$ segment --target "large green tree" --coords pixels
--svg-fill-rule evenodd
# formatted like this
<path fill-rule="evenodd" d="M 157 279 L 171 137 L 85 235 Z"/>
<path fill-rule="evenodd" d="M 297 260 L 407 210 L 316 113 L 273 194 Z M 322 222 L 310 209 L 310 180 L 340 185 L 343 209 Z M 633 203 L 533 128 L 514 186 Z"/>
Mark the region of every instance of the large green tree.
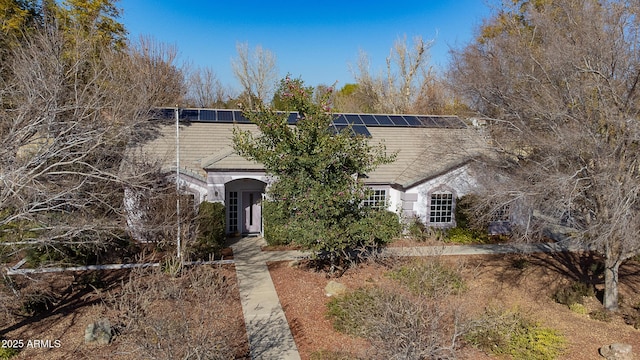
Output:
<path fill-rule="evenodd" d="M 245 115 L 259 127 L 259 133 L 238 130 L 234 130 L 234 142 L 236 150 L 244 157 L 262 163 L 268 173 L 277 179 L 268 187 L 268 202 L 265 206 L 265 224 L 268 240 L 274 242 L 293 242 L 328 256 L 334 268 L 349 257 L 349 252 L 359 247 L 373 245 L 390 237 L 379 232 L 381 215 L 361 205 L 367 193 L 359 177 L 375 169 L 377 165 L 392 161 L 394 156 L 387 155 L 383 145 L 371 145 L 366 137 L 352 135 L 349 129 L 336 133 L 329 128 L 334 115 L 326 111 L 330 105 L 323 101 L 313 103 L 311 90 L 305 87 L 302 81 L 286 78 L 280 84 L 280 95 L 284 108 L 298 112 L 299 116 L 295 127 L 287 123 L 288 113 L 281 113 L 265 107 L 246 111 Z M 399 224 L 396 216 L 392 220 Z"/>
<path fill-rule="evenodd" d="M 496 175 L 485 180 L 486 197 L 495 210 L 502 205 L 510 205 L 519 235 L 529 239 L 541 236 L 545 231 L 562 232 L 574 240 L 592 247 L 605 258 L 605 308 L 615 310 L 618 306 L 618 268 L 624 261 L 640 253 L 640 50 L 640 3 L 633 1 L 603 0 L 533 1 L 505 1 L 503 9 L 485 23 L 477 40 L 462 50 L 454 52 L 450 76 L 457 91 L 480 115 L 490 118 L 489 130 L 497 150 L 490 162 Z"/>

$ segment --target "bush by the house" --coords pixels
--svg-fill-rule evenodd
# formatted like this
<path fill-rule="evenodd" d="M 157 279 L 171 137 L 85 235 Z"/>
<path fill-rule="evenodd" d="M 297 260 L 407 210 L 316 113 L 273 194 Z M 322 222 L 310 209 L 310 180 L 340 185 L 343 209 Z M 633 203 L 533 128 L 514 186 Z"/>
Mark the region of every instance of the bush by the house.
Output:
<path fill-rule="evenodd" d="M 200 204 L 198 215 L 196 219 L 198 225 L 197 230 L 197 236 L 194 242 L 190 246 L 190 252 L 194 258 L 207 260 L 212 256 L 218 257 L 225 244 L 226 236 L 225 231 L 225 206 L 220 203 L 204 202 Z"/>
<path fill-rule="evenodd" d="M 264 232 L 264 237 L 268 245 L 272 246 L 287 245 L 293 242 L 292 234 L 289 228 L 289 218 L 286 214 L 286 207 L 281 203 L 274 201 L 263 201 L 262 209 Z"/>
<path fill-rule="evenodd" d="M 480 317 L 470 322 L 468 330 L 465 335 L 465 339 L 471 344 L 485 351 L 499 355 L 511 355 L 514 359 L 529 360 L 553 360 L 562 354 L 566 342 L 563 336 L 553 329 L 544 327 L 526 317 L 517 310 L 488 309 Z"/>
<path fill-rule="evenodd" d="M 369 214 L 361 205 L 367 195 L 364 185 L 355 175 L 370 173 L 379 165 L 391 162 L 396 157 L 387 154 L 383 144 L 370 144 L 367 138 L 345 131 L 334 133 L 329 130 L 334 116 L 326 110 L 330 105 L 331 91 L 319 99 L 314 99 L 302 80 L 288 77 L 281 81 L 277 92 L 284 108 L 298 111 L 299 119 L 295 127 L 289 125 L 287 115 L 264 106 L 245 112 L 245 116 L 258 126 L 260 134 L 234 129 L 234 149 L 246 159 L 263 164 L 267 173 L 275 177 L 267 192 L 270 203 L 265 208 L 265 230 L 268 241 L 271 245 L 294 243 L 310 250 L 330 264 L 331 273 L 351 260 L 350 255 L 359 248 L 371 246 L 387 237 L 388 234 L 360 231 L 365 224 L 371 224 L 367 218 Z"/>
<path fill-rule="evenodd" d="M 352 235 L 355 237 L 359 236 L 363 237 L 360 241 L 365 244 L 386 244 L 390 242 L 401 234 L 402 228 L 398 215 L 393 212 L 385 210 L 370 210 L 365 217 L 363 217 Z"/>

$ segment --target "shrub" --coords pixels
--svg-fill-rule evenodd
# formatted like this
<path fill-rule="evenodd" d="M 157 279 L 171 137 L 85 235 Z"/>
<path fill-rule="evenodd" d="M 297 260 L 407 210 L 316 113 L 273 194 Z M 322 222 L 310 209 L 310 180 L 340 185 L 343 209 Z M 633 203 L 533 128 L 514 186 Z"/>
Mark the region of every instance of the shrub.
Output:
<path fill-rule="evenodd" d="M 328 315 L 333 321 L 334 327 L 339 331 L 366 338 L 372 343 L 372 358 L 425 359 L 454 359 L 456 344 L 458 338 L 457 327 L 458 313 L 450 302 L 425 301 L 410 298 L 397 291 L 374 288 L 356 290 L 331 300 L 328 305 Z"/>
<path fill-rule="evenodd" d="M 409 237 L 414 240 L 421 241 L 425 241 L 429 239 L 432 239 L 436 241 L 440 241 L 444 239 L 446 230 L 440 228 L 434 227 L 428 227 L 421 221 L 419 217 L 415 216 L 409 221 L 406 229 Z"/>
<path fill-rule="evenodd" d="M 574 303 L 569 305 L 569 308 L 572 312 L 583 315 L 586 315 L 588 312 L 587 308 L 582 304 L 578 303 Z"/>
<path fill-rule="evenodd" d="M 130 274 L 128 281 L 123 282 L 120 292 L 110 294 L 106 302 L 117 317 L 114 321 L 114 327 L 118 334 L 118 342 L 127 348 L 131 358 L 178 359 L 208 359 L 217 360 L 243 358 L 248 354 L 243 350 L 246 339 L 243 322 L 235 317 L 228 309 L 238 302 L 236 286 L 225 275 L 224 269 L 206 266 L 193 268 L 185 268 L 180 277 L 170 277 L 158 269 L 134 269 Z"/>
<path fill-rule="evenodd" d="M 557 302 L 569 306 L 577 303 L 582 304 L 584 296 L 589 297 L 595 295 L 594 291 L 592 287 L 584 283 L 580 282 L 576 282 L 571 285 L 559 288 L 553 295 L 553 299 Z"/>
<path fill-rule="evenodd" d="M 286 214 L 286 209 L 282 204 L 275 201 L 263 201 L 262 212 L 264 223 L 264 236 L 267 243 L 271 246 L 287 245 L 293 243 L 292 234 L 289 228 L 290 219 Z"/>
<path fill-rule="evenodd" d="M 447 229 L 445 237 L 445 242 L 455 243 L 460 244 L 478 244 L 491 243 L 490 238 L 486 232 L 478 230 L 473 229 L 465 228 L 458 226 L 458 227 Z"/>
<path fill-rule="evenodd" d="M 334 115 L 325 111 L 330 102 L 330 93 L 314 99 L 302 80 L 288 77 L 281 81 L 279 90 L 286 101 L 286 108 L 297 111 L 300 119 L 295 127 L 288 125 L 287 115 L 267 106 L 259 105 L 257 111 L 245 111 L 244 116 L 257 125 L 259 133 L 234 129 L 233 141 L 236 152 L 244 158 L 263 164 L 266 172 L 275 177 L 266 194 L 274 202 L 265 226 L 276 225 L 269 230 L 268 239 L 270 245 L 295 242 L 331 263 L 331 272 L 350 261 L 354 250 L 375 245 L 376 237 L 384 233 L 354 231 L 368 223 L 369 212 L 361 205 L 369 195 L 364 183 L 352 175 L 371 173 L 378 165 L 390 163 L 396 159 L 394 154 L 387 155 L 384 144 L 370 144 L 367 138 L 348 131 L 333 132 L 328 130 Z"/>
<path fill-rule="evenodd" d="M 397 281 L 408 288 L 411 292 L 417 295 L 432 297 L 454 293 L 458 293 L 465 290 L 465 284 L 460 274 L 456 271 L 448 268 L 437 261 L 416 261 L 409 265 L 403 266 L 388 273 L 387 276 Z"/>
<path fill-rule="evenodd" d="M 33 293 L 27 294 L 24 299 L 21 308 L 22 313 L 28 316 L 33 316 L 48 312 L 55 306 L 56 299 L 52 293 L 48 291 L 37 290 Z"/>
<path fill-rule="evenodd" d="M 59 264 L 86 265 L 91 265 L 115 262 L 134 257 L 139 250 L 138 244 L 128 238 L 123 237 L 119 238 L 118 237 L 103 241 L 100 246 L 96 246 L 94 239 L 71 238 L 69 242 L 74 242 L 75 244 L 58 243 L 54 244 L 45 244 L 29 247 L 25 250 L 27 263 L 31 267 L 38 267 L 49 264 L 55 263 Z"/>
<path fill-rule="evenodd" d="M 637 306 L 636 307 L 626 312 L 623 316 L 626 324 L 633 326 L 636 329 L 640 329 L 640 311 Z"/>
<path fill-rule="evenodd" d="M 408 222 L 407 232 L 410 238 L 419 241 L 424 241 L 428 239 L 430 234 L 429 230 L 423 222 L 418 217 L 414 217 Z"/>
<path fill-rule="evenodd" d="M 531 265 L 531 262 L 528 257 L 523 255 L 524 256 L 518 256 L 513 260 L 512 265 L 515 269 L 523 270 L 527 268 Z"/>
<path fill-rule="evenodd" d="M 327 316 L 332 319 L 332 323 L 335 330 L 346 334 L 363 337 L 367 335 L 367 331 L 366 322 L 370 315 L 376 313 L 377 300 L 381 295 L 377 289 L 369 288 L 359 288 L 342 296 L 332 298 L 327 305 Z"/>
<path fill-rule="evenodd" d="M 0 348 L 0 359 L 4 360 L 6 359 L 10 359 L 15 356 L 18 355 L 19 351 L 18 349 L 12 348 Z"/>
<path fill-rule="evenodd" d="M 612 316 L 610 312 L 606 310 L 602 309 L 598 309 L 598 310 L 591 311 L 589 314 L 590 318 L 594 319 L 595 320 L 605 322 L 609 322 L 612 320 Z"/>
<path fill-rule="evenodd" d="M 402 228 L 398 215 L 393 212 L 385 210 L 372 210 L 367 212 L 367 216 L 363 217 L 360 221 L 358 225 L 353 228 L 352 233 L 353 238 L 362 237 L 359 241 L 363 244 L 386 244 L 390 242 L 401 234 Z"/>
<path fill-rule="evenodd" d="M 511 356 L 515 359 L 530 360 L 551 360 L 557 358 L 563 351 L 565 343 L 565 338 L 553 329 L 541 327 L 536 323 L 526 318 L 517 311 L 504 311 L 496 309 L 488 309 L 481 317 L 473 321 L 464 337 L 471 344 L 484 350 L 498 355 L 503 354 Z"/>
<path fill-rule="evenodd" d="M 198 216 L 196 218 L 198 227 L 196 240 L 190 246 L 190 251 L 195 258 L 208 260 L 211 255 L 219 257 L 221 251 L 225 244 L 226 237 L 225 220 L 226 215 L 224 205 L 220 203 L 204 202 L 200 204 Z"/>

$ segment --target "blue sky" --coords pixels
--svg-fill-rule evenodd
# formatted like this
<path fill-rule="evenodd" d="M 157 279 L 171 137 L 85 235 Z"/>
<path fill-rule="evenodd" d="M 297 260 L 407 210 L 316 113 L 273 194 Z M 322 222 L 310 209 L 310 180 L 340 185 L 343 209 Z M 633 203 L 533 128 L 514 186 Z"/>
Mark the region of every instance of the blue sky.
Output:
<path fill-rule="evenodd" d="M 226 0 L 122 0 L 116 4 L 122 11 L 121 19 L 133 40 L 141 35 L 151 36 L 158 41 L 176 46 L 179 52 L 179 63 L 187 62 L 196 66 L 212 68 L 224 85 L 239 89 L 231 69 L 231 59 L 236 56 L 236 44 L 247 42 L 251 50 L 258 44 L 276 54 L 280 78 L 289 73 L 294 77 L 301 77 L 307 85 L 332 84 L 337 81 L 338 88 L 354 81 L 351 69 L 356 66 L 360 49 L 369 54 L 372 70 L 376 72 L 383 69 L 385 59 L 396 40 L 406 36 L 409 43 L 414 36 L 436 40 L 431 50 L 431 65 L 441 69 L 447 66 L 449 48 L 458 48 L 471 41 L 480 22 L 491 13 L 490 5 L 497 0 L 450 0 L 368 1 L 334 0 L 284 1 Z"/>

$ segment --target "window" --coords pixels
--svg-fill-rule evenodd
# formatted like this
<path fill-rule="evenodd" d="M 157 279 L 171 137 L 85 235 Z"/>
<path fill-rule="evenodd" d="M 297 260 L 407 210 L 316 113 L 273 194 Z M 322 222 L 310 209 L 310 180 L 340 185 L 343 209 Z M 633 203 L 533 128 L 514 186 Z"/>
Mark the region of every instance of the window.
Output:
<path fill-rule="evenodd" d="M 495 222 L 500 222 L 509 221 L 510 208 L 510 204 L 505 204 L 499 206 L 495 208 L 491 214 L 491 216 L 490 221 Z"/>
<path fill-rule="evenodd" d="M 368 199 L 364 200 L 363 205 L 376 209 L 386 209 L 387 205 L 387 194 L 385 189 L 372 189 Z"/>
<path fill-rule="evenodd" d="M 228 205 L 229 213 L 229 231 L 233 233 L 238 231 L 238 192 L 233 191 L 229 193 Z"/>
<path fill-rule="evenodd" d="M 453 193 L 435 193 L 431 195 L 431 198 L 429 220 L 430 224 L 445 224 L 452 223 L 453 219 Z"/>

